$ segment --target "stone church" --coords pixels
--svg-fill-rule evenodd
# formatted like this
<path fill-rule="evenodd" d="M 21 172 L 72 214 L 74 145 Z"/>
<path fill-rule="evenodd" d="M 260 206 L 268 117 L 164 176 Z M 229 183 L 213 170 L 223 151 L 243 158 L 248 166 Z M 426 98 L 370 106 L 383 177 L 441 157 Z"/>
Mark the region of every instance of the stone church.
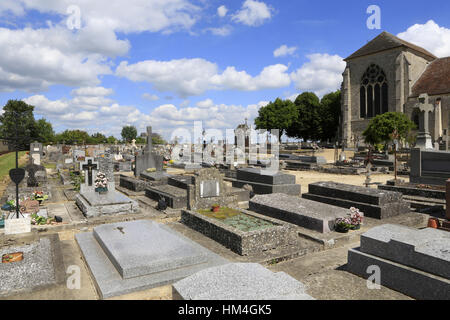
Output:
<path fill-rule="evenodd" d="M 362 132 L 366 129 L 371 118 L 379 114 L 395 111 L 404 113 L 419 126 L 419 113 L 418 109 L 419 97 L 424 94 L 428 95 L 428 103 L 433 106 L 428 118 L 428 126 L 432 141 L 441 143 L 446 140 L 450 124 L 450 57 L 444 58 L 438 58 L 426 50 L 420 47 L 405 41 L 387 32 L 381 34 L 344 60 L 348 63 L 343 74 L 342 93 L 342 125 L 341 129 L 344 146 L 353 147 L 363 143 Z"/>

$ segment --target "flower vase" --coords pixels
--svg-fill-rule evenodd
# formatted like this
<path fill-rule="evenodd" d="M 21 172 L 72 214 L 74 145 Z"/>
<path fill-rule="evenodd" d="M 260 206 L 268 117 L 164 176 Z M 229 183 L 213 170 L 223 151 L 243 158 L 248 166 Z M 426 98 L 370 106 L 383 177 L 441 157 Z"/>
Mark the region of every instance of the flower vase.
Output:
<path fill-rule="evenodd" d="M 105 187 L 98 187 L 100 188 L 95 188 L 95 191 L 99 193 L 100 195 L 105 194 L 107 193 L 108 189 Z"/>
<path fill-rule="evenodd" d="M 356 225 L 353 225 L 351 228 L 351 230 L 359 230 L 361 226 L 360 224 Z"/>
<path fill-rule="evenodd" d="M 338 225 L 335 226 L 335 231 L 341 233 L 347 233 L 349 232 L 349 228 L 338 224 Z"/>

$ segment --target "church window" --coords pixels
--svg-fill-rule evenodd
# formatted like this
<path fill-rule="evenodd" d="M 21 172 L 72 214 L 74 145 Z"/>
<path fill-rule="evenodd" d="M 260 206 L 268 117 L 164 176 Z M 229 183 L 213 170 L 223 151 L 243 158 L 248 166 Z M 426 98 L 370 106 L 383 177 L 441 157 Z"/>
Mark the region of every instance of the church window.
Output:
<path fill-rule="evenodd" d="M 380 67 L 374 64 L 371 64 L 362 77 L 360 91 L 360 118 L 371 118 L 383 113 L 388 112 L 388 85 L 385 73 Z"/>

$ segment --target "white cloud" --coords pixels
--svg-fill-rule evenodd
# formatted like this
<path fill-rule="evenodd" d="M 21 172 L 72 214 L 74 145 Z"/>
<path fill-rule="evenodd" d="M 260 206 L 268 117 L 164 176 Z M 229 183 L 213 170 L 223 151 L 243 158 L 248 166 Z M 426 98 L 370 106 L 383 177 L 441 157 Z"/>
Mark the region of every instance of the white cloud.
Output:
<path fill-rule="evenodd" d="M 159 97 L 157 95 L 146 93 L 145 92 L 142 96 L 142 98 L 143 98 L 150 101 L 155 101 L 159 100 Z"/>
<path fill-rule="evenodd" d="M 83 87 L 71 91 L 72 95 L 77 96 L 106 96 L 111 95 L 114 93 L 113 89 L 106 88 L 102 87 Z"/>
<path fill-rule="evenodd" d="M 289 47 L 286 45 L 282 45 L 273 52 L 274 57 L 281 57 L 289 55 L 294 55 L 294 54 L 297 49 L 297 47 Z"/>
<path fill-rule="evenodd" d="M 346 65 L 342 57 L 336 55 L 322 54 L 316 53 L 318 54 L 312 54 L 307 56 L 310 61 L 305 63 L 304 65 L 291 74 L 292 81 L 296 84 L 296 88 L 301 91 L 311 91 L 316 93 L 317 95 L 322 96 L 325 94 L 339 89 L 342 82 L 342 74 Z"/>
<path fill-rule="evenodd" d="M 241 9 L 232 16 L 232 20 L 238 23 L 241 23 L 250 26 L 257 26 L 262 25 L 265 21 L 270 19 L 272 16 L 272 9 L 263 2 L 252 0 L 246 0 L 243 4 Z"/>
<path fill-rule="evenodd" d="M 99 26 L 101 25 L 110 30 L 127 33 L 148 31 L 152 32 L 167 31 L 178 29 L 188 29 L 194 25 L 197 20 L 197 14 L 201 8 L 194 5 L 188 0 L 129 0 L 125 3 L 121 0 L 80 0 L 76 1 L 70 0 L 47 0 L 43 1 L 27 0 L 2 0 L 2 5 L 0 5 L 0 14 L 10 8 L 16 14 L 23 14 L 24 9 L 33 9 L 45 13 L 57 13 L 67 17 L 67 10 L 71 5 L 75 5 L 80 8 L 82 23 L 88 26 Z"/>
<path fill-rule="evenodd" d="M 205 31 L 210 32 L 214 35 L 221 36 L 229 36 L 227 35 L 231 34 L 232 28 L 229 26 L 222 26 L 224 27 L 213 28 L 209 28 L 205 29 Z"/>
<path fill-rule="evenodd" d="M 253 77 L 246 72 L 236 70 L 235 67 L 227 67 L 223 73 L 219 73 L 217 64 L 198 58 L 193 59 L 184 59 L 165 61 L 148 60 L 129 65 L 126 61 L 121 62 L 116 71 L 116 76 L 125 77 L 132 81 L 139 82 L 147 82 L 153 85 L 155 89 L 161 92 L 172 91 L 179 95 L 180 97 L 184 97 L 202 94 L 208 90 L 229 90 L 254 91 L 266 89 L 272 89 L 284 87 L 289 85 L 291 81 L 287 71 L 288 67 L 282 64 L 278 64 L 265 67 L 258 76 Z"/>
<path fill-rule="evenodd" d="M 189 30 L 199 18 L 200 8 L 194 5 L 188 0 L 131 0 L 126 3 L 118 0 L 81 0 L 77 1 L 69 0 L 0 0 L 0 16 L 24 16 L 26 12 L 33 10 L 59 17 L 57 22 L 48 21 L 45 27 L 33 28 L 33 23 L 27 23 L 27 28 L 15 29 L 0 28 L 0 91 L 22 90 L 32 92 L 43 91 L 56 84 L 76 87 L 85 86 L 96 86 L 100 84 L 99 76 L 111 73 L 112 58 L 128 54 L 130 47 L 129 41 L 118 38 L 117 33 L 162 32 L 167 33 L 179 30 Z M 65 22 L 70 16 L 66 10 L 74 4 L 80 8 L 81 30 L 69 30 Z"/>
<path fill-rule="evenodd" d="M 223 6 L 218 7 L 217 12 L 220 17 L 225 17 L 228 11 L 228 10 L 225 5 L 221 5 Z"/>
<path fill-rule="evenodd" d="M 398 37 L 412 43 L 417 45 L 426 49 L 435 55 L 439 57 L 445 57 L 450 56 L 450 28 L 441 27 L 431 19 L 427 23 L 423 24 L 416 24 L 410 27 L 404 32 L 398 34 Z"/>

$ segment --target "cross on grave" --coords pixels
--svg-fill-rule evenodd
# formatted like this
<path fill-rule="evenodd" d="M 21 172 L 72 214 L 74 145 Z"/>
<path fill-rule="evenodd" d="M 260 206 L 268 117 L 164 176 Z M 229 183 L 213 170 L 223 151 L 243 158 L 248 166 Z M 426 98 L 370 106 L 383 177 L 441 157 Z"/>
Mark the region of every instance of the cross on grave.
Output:
<path fill-rule="evenodd" d="M 153 127 L 149 126 L 145 129 L 147 129 L 147 143 L 145 149 L 146 152 L 152 152 L 152 128 Z"/>
<path fill-rule="evenodd" d="M 87 162 L 87 164 L 82 165 L 82 169 L 86 171 L 87 171 L 88 175 L 88 185 L 91 186 L 93 185 L 93 174 L 92 170 L 95 169 L 97 169 L 97 164 L 93 164 L 92 161 L 92 159 L 89 159 Z"/>

